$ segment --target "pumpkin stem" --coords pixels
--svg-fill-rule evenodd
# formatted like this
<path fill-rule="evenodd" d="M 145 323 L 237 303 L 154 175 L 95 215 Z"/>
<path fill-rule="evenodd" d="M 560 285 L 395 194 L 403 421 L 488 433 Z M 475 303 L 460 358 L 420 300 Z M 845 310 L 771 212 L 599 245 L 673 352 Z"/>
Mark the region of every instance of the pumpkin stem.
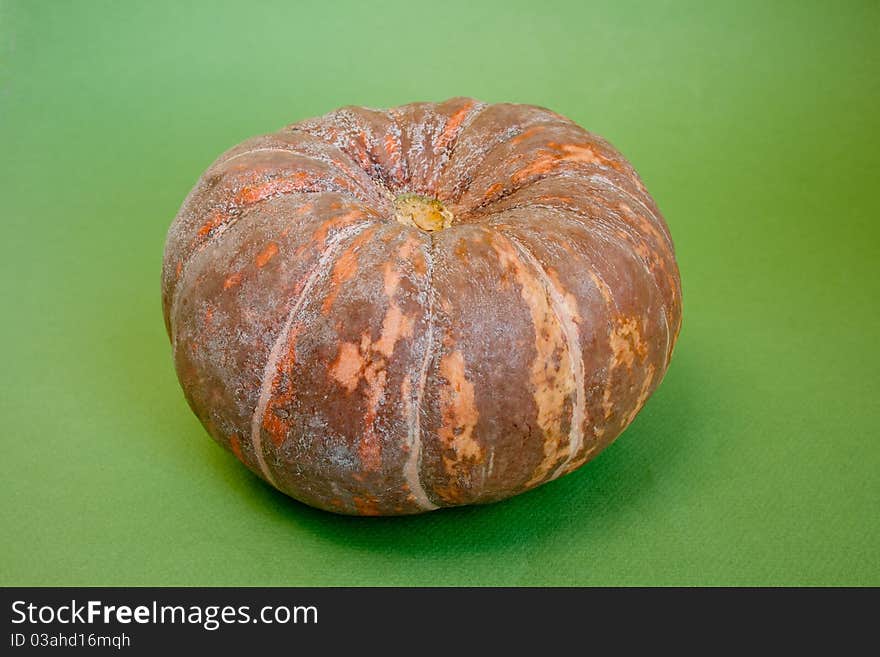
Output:
<path fill-rule="evenodd" d="M 416 227 L 427 232 L 435 232 L 449 227 L 452 223 L 454 218 L 452 213 L 447 209 L 443 205 L 439 200 L 416 194 L 402 194 L 395 199 L 395 219 L 404 224 Z"/>

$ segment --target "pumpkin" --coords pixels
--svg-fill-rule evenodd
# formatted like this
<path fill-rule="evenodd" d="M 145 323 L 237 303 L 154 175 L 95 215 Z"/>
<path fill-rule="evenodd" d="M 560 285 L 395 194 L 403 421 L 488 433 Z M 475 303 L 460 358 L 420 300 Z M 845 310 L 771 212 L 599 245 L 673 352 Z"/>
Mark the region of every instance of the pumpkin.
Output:
<path fill-rule="evenodd" d="M 211 436 L 266 482 L 305 504 L 343 514 L 374 515 L 414 514 L 443 507 L 492 502 L 513 496 L 572 472 L 601 452 L 630 424 L 665 374 L 681 323 L 680 281 L 668 227 L 633 167 L 608 142 L 549 109 L 519 104 L 488 104 L 457 97 L 441 103 L 415 103 L 387 110 L 347 107 L 241 143 L 214 161 L 187 197 L 168 233 L 163 268 L 163 307 L 177 372 L 188 403 Z"/>

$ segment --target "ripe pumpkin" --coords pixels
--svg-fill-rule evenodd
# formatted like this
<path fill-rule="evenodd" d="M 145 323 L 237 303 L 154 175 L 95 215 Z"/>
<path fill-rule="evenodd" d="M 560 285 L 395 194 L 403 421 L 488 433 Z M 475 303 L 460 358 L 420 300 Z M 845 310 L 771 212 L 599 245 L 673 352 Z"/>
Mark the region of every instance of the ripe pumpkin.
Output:
<path fill-rule="evenodd" d="M 265 481 L 302 502 L 337 513 L 396 515 L 505 499 L 571 472 L 598 454 L 631 423 L 666 371 L 681 324 L 680 281 L 668 228 L 632 166 L 606 141 L 550 110 L 528 105 L 483 103 L 460 97 L 440 103 L 416 103 L 382 111 L 352 106 L 241 143 L 214 162 L 189 194 L 168 233 L 163 267 L 163 307 L 178 375 L 189 404 L 211 435 Z"/>

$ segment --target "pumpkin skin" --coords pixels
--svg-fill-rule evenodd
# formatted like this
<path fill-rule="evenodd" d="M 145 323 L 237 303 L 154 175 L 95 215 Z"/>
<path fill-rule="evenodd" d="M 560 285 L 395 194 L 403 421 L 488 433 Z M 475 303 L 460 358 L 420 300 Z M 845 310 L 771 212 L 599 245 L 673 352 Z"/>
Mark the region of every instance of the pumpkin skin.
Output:
<path fill-rule="evenodd" d="M 680 281 L 668 227 L 632 166 L 608 142 L 545 108 L 456 98 L 440 103 L 416 103 L 382 111 L 352 106 L 246 141 L 223 154 L 196 183 L 168 232 L 163 269 L 163 307 L 178 377 L 190 406 L 212 437 L 268 483 L 305 504 L 342 514 L 395 515 L 507 499 L 570 472 L 596 456 L 629 425 L 664 376 L 682 323 Z"/>

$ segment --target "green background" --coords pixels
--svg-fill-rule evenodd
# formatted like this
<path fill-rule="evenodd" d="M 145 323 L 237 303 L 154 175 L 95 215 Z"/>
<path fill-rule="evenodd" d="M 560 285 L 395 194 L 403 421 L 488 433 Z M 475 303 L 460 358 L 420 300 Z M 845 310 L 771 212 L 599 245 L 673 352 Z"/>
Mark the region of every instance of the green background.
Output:
<path fill-rule="evenodd" d="M 323 2 L 237 3 L 1 2 L 0 7 L 0 275 L 1 583 L 5 585 L 607 585 L 611 584 L 880 585 L 880 416 L 878 412 L 880 101 L 880 3 L 684 3 L 467 1 Z M 397 519 L 341 518 L 302 506 L 262 484 L 209 439 L 185 403 L 174 374 L 160 310 L 159 278 L 165 232 L 186 193 L 217 154 L 243 139 L 349 103 L 380 107 L 457 95 L 546 105 L 613 141 L 636 165 L 671 226 L 682 274 L 685 310 L 682 334 L 667 379 L 616 445 L 576 473 L 505 503 Z"/>

